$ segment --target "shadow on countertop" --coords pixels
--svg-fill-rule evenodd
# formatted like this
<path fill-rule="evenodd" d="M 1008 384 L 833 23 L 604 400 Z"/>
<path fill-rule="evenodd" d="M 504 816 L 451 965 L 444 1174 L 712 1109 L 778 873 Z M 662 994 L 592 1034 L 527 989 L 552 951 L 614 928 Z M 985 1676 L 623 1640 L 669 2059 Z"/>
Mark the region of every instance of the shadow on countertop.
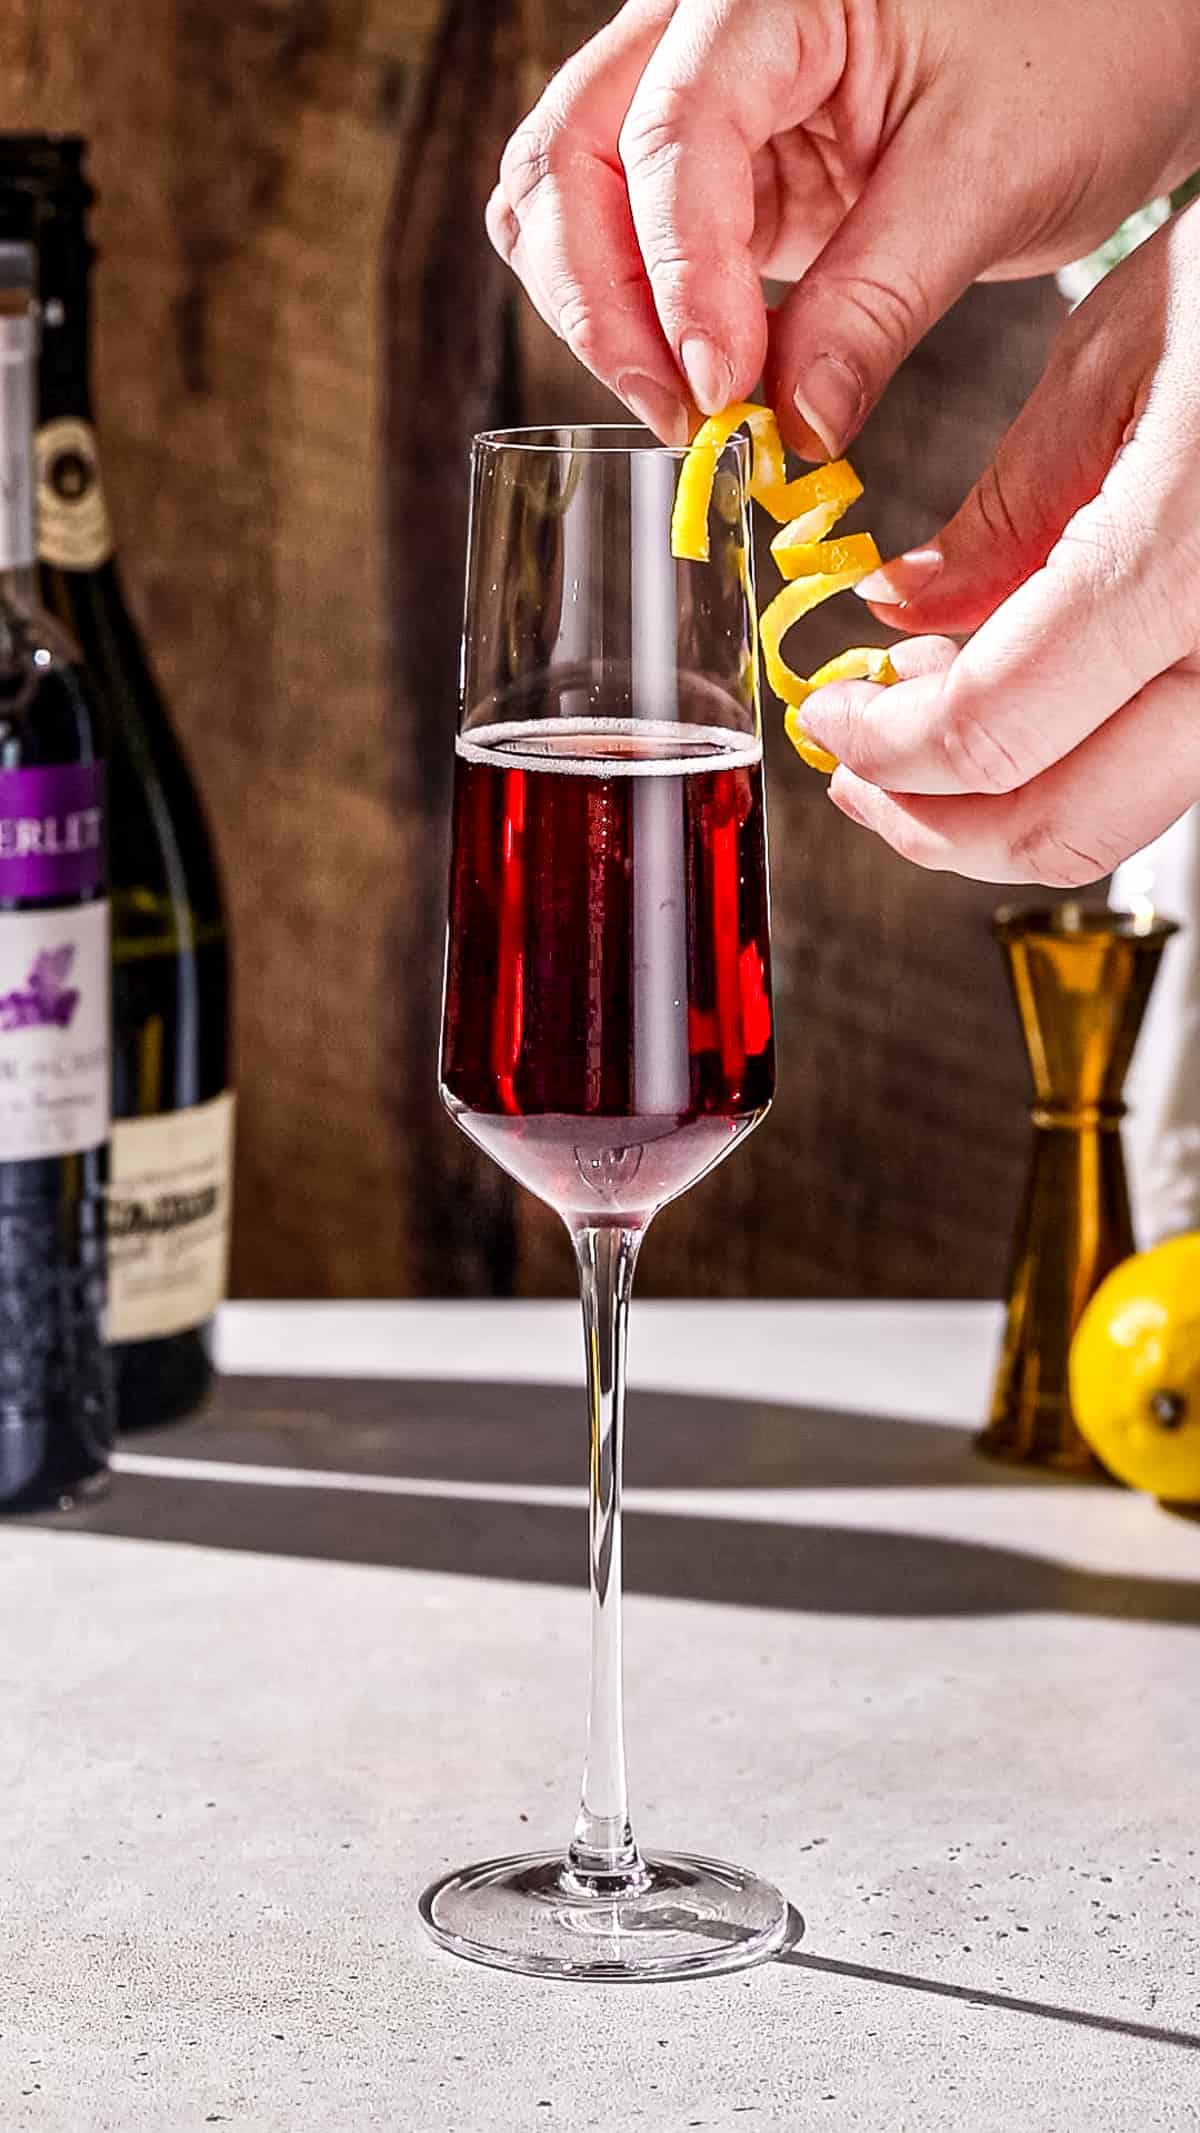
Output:
<path fill-rule="evenodd" d="M 582 1483 L 583 1429 L 565 1426 L 582 1405 L 561 1387 L 339 1383 L 336 1387 L 260 1379 L 225 1381 L 208 1416 L 126 1441 L 135 1470 L 120 1473 L 109 1497 L 85 1511 L 42 1520 L 70 1531 L 570 1587 L 584 1582 L 583 1512 L 574 1505 L 488 1494 L 489 1489 Z M 649 1510 L 641 1505 L 626 1518 L 626 1584 L 631 1592 L 767 1609 L 882 1618 L 1045 1612 L 1200 1626 L 1200 1582 L 1086 1570 L 1018 1548 L 877 1528 Z M 946 1427 L 643 1391 L 632 1400 L 629 1482 L 640 1487 L 789 1488 L 986 1485 L 1015 1478 L 976 1459 L 968 1433 Z M 220 1460 L 227 1470 L 216 1477 L 198 1463 Z"/>
<path fill-rule="evenodd" d="M 128 1438 L 125 1449 L 199 1458 L 492 1484 L 582 1486 L 586 1478 L 586 1424 L 582 1371 L 579 1386 L 426 1380 L 371 1381 L 234 1377 L 221 1379 L 209 1409 L 189 1424 Z M 1039 1473 L 986 1461 L 973 1450 L 973 1432 L 960 1427 L 748 1398 L 642 1389 L 630 1389 L 627 1437 L 627 1481 L 638 1488 L 737 1489 L 840 1487 L 1062 1486 Z"/>
<path fill-rule="evenodd" d="M 789 1905 L 789 1934 L 783 1951 L 775 1962 L 813 1973 L 948 1999 L 972 2008 L 1033 2017 L 1107 2034 L 1194 2051 L 1200 2050 L 1200 2033 L 1026 1997 L 825 1956 L 800 1948 L 806 1928 L 802 1916 Z"/>

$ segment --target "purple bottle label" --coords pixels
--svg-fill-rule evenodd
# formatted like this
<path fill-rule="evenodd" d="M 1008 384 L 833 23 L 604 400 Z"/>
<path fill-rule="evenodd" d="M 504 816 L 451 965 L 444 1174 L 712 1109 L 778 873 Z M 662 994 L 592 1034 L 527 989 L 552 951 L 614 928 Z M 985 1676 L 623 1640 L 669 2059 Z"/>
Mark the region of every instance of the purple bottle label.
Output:
<path fill-rule="evenodd" d="M 92 894 L 103 888 L 105 867 L 104 808 L 104 766 L 99 763 L 78 763 L 16 770 L 0 770 L 0 899 L 40 901 Z"/>

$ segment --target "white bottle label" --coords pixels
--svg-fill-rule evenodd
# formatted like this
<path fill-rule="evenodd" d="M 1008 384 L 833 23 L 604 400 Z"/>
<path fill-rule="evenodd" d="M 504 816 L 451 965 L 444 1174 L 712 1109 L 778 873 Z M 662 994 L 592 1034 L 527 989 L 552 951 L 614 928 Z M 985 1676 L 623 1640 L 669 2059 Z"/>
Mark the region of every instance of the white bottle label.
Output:
<path fill-rule="evenodd" d="M 91 424 L 75 417 L 61 417 L 42 426 L 36 436 L 37 477 L 37 543 L 40 560 L 55 567 L 85 571 L 100 567 L 112 554 L 113 545 Z"/>
<path fill-rule="evenodd" d="M 211 1316 L 226 1294 L 231 1211 L 234 1098 L 228 1091 L 210 1102 L 185 1110 L 113 1122 L 109 1198 L 109 1336 L 120 1343 L 161 1338 L 199 1326 Z"/>
<path fill-rule="evenodd" d="M 110 1137 L 109 906 L 105 900 L 64 908 L 0 913 L 0 1161 L 56 1157 L 100 1148 Z"/>

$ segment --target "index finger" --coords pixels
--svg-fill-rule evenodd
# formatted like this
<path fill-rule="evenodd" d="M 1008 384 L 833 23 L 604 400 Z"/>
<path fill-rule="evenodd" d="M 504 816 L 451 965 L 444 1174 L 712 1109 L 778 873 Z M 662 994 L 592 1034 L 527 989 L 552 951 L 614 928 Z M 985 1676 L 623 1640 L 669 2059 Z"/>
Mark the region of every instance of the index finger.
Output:
<path fill-rule="evenodd" d="M 519 275 L 540 312 L 561 335 L 578 359 L 669 443 L 685 443 L 692 424 L 684 384 L 661 329 L 637 241 L 617 151 L 618 133 L 642 72 L 674 10 L 670 0 L 633 0 L 563 68 L 509 143 L 501 163 L 499 195 L 489 210 L 488 223 L 493 242 Z"/>
<path fill-rule="evenodd" d="M 828 99 L 841 76 L 847 53 L 842 11 L 812 9 L 798 32 L 795 0 L 762 0 L 752 9 L 728 0 L 710 0 L 708 5 L 676 10 L 641 74 L 619 137 L 632 217 L 665 340 L 676 355 L 698 406 L 709 415 L 750 394 L 763 366 L 767 342 L 766 309 L 753 245 L 756 211 L 755 158 L 778 131 L 797 126 Z"/>

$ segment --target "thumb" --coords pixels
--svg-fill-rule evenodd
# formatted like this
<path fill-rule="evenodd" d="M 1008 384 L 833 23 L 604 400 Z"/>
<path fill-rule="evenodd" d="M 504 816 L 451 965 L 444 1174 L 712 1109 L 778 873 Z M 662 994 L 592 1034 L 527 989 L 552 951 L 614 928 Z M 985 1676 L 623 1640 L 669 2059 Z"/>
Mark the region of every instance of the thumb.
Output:
<path fill-rule="evenodd" d="M 771 318 L 767 381 L 770 404 L 777 409 L 787 442 L 806 458 L 838 457 L 844 451 L 896 369 L 933 324 L 996 257 L 997 233 L 984 230 L 978 177 L 949 165 L 945 145 L 948 121 L 941 113 L 937 124 L 912 120 L 893 137 L 854 205 L 815 262 Z"/>
<path fill-rule="evenodd" d="M 1073 321 L 1064 331 L 1044 376 L 957 513 L 930 542 L 885 564 L 854 588 L 882 620 L 903 631 L 959 634 L 976 629 L 1045 562 L 1070 521 L 1099 491 L 1130 430 L 1136 384 L 1131 377 L 1124 390 L 1110 354 L 1102 360 L 1101 347 L 1081 342 Z"/>

